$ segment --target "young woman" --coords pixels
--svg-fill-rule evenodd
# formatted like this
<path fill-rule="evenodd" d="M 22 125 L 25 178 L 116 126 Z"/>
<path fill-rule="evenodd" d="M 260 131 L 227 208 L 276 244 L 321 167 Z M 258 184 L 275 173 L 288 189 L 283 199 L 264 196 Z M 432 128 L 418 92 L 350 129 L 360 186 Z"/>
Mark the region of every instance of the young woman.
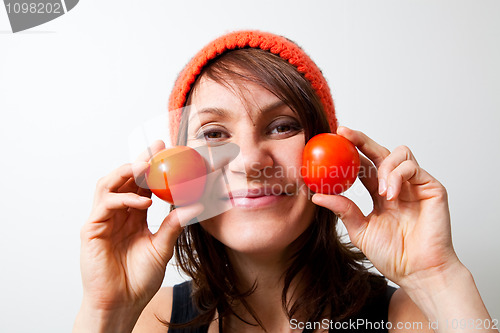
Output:
<path fill-rule="evenodd" d="M 98 182 L 93 210 L 81 233 L 81 263 L 84 297 L 73 332 L 250 332 L 405 331 L 432 332 L 487 330 L 494 325 L 483 303 L 470 273 L 458 259 L 451 242 L 450 217 L 445 188 L 418 164 L 410 149 L 402 145 L 391 152 L 360 132 L 343 127 L 338 128 L 329 88 L 319 69 L 297 45 L 283 37 L 257 31 L 242 31 L 228 34 L 211 43 L 193 58 L 178 78 L 170 99 L 170 131 L 177 144 L 191 146 L 233 143 L 241 148 L 238 157 L 224 166 L 226 181 L 234 190 L 230 195 L 233 208 L 215 217 L 181 227 L 201 214 L 206 207 L 199 203 L 173 209 L 155 235 L 147 229 L 146 212 L 151 203 L 151 192 L 138 186 L 134 176 L 145 172 L 150 155 L 145 152 L 135 163 L 122 166 Z M 373 211 L 366 217 L 352 201 L 342 196 L 311 194 L 300 177 L 301 157 L 305 143 L 316 134 L 331 131 L 346 137 L 365 155 L 359 177 L 373 199 Z M 161 288 L 166 266 L 175 252 L 178 264 L 193 280 L 171 288 Z M 353 246 L 341 242 L 336 229 L 338 217 L 346 225 Z M 366 258 L 386 277 L 370 273 L 364 265 Z M 165 147 L 163 142 L 156 142 L 149 149 L 153 154 Z M 385 277 L 400 286 L 397 290 L 387 286 Z M 188 105 L 195 106 L 180 113 L 174 111 Z M 467 325 L 451 325 L 457 320 Z"/>

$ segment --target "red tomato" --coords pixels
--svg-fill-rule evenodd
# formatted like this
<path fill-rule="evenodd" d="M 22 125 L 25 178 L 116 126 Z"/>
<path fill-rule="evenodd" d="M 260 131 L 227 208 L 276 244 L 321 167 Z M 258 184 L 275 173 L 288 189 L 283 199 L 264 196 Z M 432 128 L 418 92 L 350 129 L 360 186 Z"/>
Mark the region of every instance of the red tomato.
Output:
<path fill-rule="evenodd" d="M 338 194 L 347 190 L 354 182 L 358 174 L 360 166 L 360 159 L 359 154 L 355 146 L 347 139 L 339 135 L 328 133 L 323 133 L 315 136 L 309 140 L 304 149 L 303 156 L 302 175 L 307 186 L 314 192 L 326 194 Z"/>
<path fill-rule="evenodd" d="M 163 200 L 175 205 L 180 206 L 193 203 L 200 199 L 203 194 L 206 180 L 207 171 L 204 159 L 196 150 L 185 146 L 175 146 L 177 147 L 163 150 L 154 155 L 149 162 L 149 167 L 146 173 L 146 179 L 149 189 L 158 197 Z"/>

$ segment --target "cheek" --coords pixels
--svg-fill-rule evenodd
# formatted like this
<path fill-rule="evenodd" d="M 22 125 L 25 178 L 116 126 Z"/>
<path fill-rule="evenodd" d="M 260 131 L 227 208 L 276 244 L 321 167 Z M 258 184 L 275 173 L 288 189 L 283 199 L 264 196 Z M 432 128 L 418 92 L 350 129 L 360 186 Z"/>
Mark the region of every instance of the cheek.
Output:
<path fill-rule="evenodd" d="M 302 135 L 292 139 L 286 144 L 282 145 L 275 150 L 274 157 L 274 162 L 278 169 L 286 170 L 281 177 L 287 178 L 286 179 L 285 183 L 303 184 L 303 180 L 301 176 L 302 158 L 304 147 L 304 139 L 303 135 Z"/>

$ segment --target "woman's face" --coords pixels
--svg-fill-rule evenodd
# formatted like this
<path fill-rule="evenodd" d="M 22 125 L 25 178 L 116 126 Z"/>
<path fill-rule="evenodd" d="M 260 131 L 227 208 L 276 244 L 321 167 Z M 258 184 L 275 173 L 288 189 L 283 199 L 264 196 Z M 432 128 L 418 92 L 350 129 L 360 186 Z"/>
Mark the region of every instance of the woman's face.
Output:
<path fill-rule="evenodd" d="M 188 129 L 188 146 L 195 146 L 228 143 L 236 144 L 240 150 L 238 156 L 223 167 L 224 171 L 217 180 L 210 183 L 212 189 L 211 200 L 221 201 L 231 208 L 221 214 L 201 222 L 204 229 L 232 250 L 244 253 L 264 254 L 283 250 L 301 235 L 312 221 L 314 213 L 314 205 L 308 198 L 308 191 L 300 175 L 300 170 L 305 139 L 304 132 L 297 116 L 291 109 L 273 94 L 261 86 L 248 82 L 230 83 L 234 89 L 229 89 L 225 86 L 203 77 L 198 83 L 191 97 L 191 111 Z"/>

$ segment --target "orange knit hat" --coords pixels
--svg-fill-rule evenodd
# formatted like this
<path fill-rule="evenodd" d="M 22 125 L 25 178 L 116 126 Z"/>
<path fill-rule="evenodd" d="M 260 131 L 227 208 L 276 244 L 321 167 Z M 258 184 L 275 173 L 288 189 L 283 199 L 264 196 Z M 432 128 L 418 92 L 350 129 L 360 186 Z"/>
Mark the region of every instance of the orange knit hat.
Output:
<path fill-rule="evenodd" d="M 265 32 L 255 31 L 237 31 L 221 36 L 206 46 L 194 56 L 182 71 L 177 79 L 169 99 L 169 103 L 168 107 L 169 111 L 170 133 L 172 144 L 176 143 L 181 117 L 181 112 L 172 112 L 185 106 L 187 96 L 198 76 L 201 72 L 203 68 L 209 61 L 226 52 L 234 49 L 251 47 L 266 50 L 281 57 L 297 68 L 311 84 L 313 88 L 319 97 L 324 107 L 331 131 L 335 134 L 337 126 L 337 121 L 332 98 L 329 87 L 321 71 L 305 52 L 297 45 L 284 37 Z"/>

